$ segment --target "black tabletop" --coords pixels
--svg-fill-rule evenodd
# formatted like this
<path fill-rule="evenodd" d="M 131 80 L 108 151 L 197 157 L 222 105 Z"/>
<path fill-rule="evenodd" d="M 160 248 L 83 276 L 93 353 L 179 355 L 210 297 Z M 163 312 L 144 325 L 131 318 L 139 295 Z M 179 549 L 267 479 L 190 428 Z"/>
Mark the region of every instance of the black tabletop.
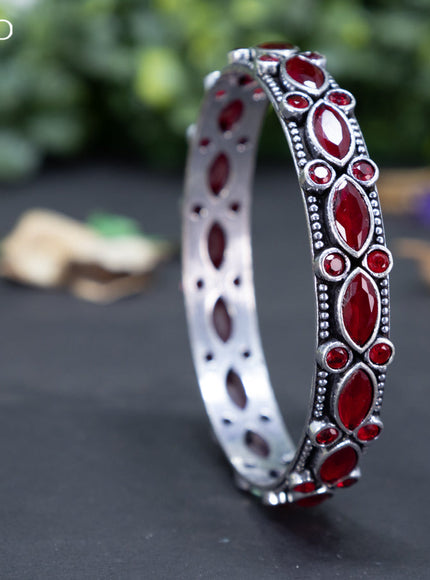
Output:
<path fill-rule="evenodd" d="M 392 276 L 393 334 L 398 353 L 388 377 L 384 410 L 385 433 L 362 461 L 363 481 L 317 508 L 266 508 L 234 488 L 229 468 L 212 439 L 196 383 L 189 350 L 180 287 L 180 264 L 174 261 L 162 269 L 146 293 L 106 307 L 84 303 L 62 292 L 42 292 L 1 282 L 0 417 L 0 578 L 21 580 L 104 579 L 264 579 L 268 578 L 417 579 L 430 577 L 429 485 L 430 475 L 428 450 L 430 387 L 427 365 L 430 347 L 430 293 L 418 277 L 415 264 L 399 260 Z M 298 437 L 304 420 L 313 356 L 313 321 L 311 277 L 303 213 L 295 180 L 289 172 L 263 169 L 257 177 L 254 226 L 257 299 L 271 376 L 291 430 Z M 17 187 L 3 187 L 0 199 L 0 234 L 6 234 L 22 211 L 30 207 L 49 207 L 81 219 L 96 208 L 136 217 L 147 231 L 178 239 L 181 176 L 150 173 L 109 163 L 46 170 L 36 181 Z M 403 235 L 430 235 L 410 221 L 390 218 L 386 219 L 389 242 Z"/>

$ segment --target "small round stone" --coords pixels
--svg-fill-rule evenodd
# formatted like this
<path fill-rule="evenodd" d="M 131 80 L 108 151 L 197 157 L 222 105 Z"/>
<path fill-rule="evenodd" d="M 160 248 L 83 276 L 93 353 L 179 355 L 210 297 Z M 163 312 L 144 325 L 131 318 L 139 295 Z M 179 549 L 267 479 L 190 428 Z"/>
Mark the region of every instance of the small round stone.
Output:
<path fill-rule="evenodd" d="M 324 57 L 321 54 L 315 51 L 311 51 L 310 53 L 309 51 L 305 53 L 306 58 L 310 59 L 311 60 L 320 60 Z"/>
<path fill-rule="evenodd" d="M 385 272 L 389 267 L 390 263 L 390 259 L 388 254 L 385 251 L 377 249 L 379 250 L 373 250 L 368 254 L 367 259 L 367 264 L 370 270 L 375 273 L 381 274 Z"/>
<path fill-rule="evenodd" d="M 358 430 L 357 434 L 357 438 L 361 441 L 369 441 L 374 439 L 379 435 L 381 430 L 379 426 L 375 424 L 368 424 L 363 426 Z"/>
<path fill-rule="evenodd" d="M 294 95 L 289 95 L 286 100 L 288 105 L 293 108 L 298 109 L 304 109 L 308 107 L 309 103 L 307 99 L 301 95 L 293 94 Z"/>
<path fill-rule="evenodd" d="M 303 493 L 310 493 L 314 491 L 315 491 L 316 487 L 315 483 L 311 481 L 307 481 L 309 482 L 304 482 L 296 485 L 293 489 L 293 491 Z"/>
<path fill-rule="evenodd" d="M 348 362 L 349 357 L 348 352 L 345 347 L 334 347 L 327 353 L 326 358 L 326 362 L 327 366 L 328 366 L 334 370 L 339 370 L 345 367 Z"/>
<path fill-rule="evenodd" d="M 321 163 L 315 163 L 309 167 L 309 176 L 311 180 L 315 183 L 319 185 L 323 185 L 329 183 L 332 176 L 331 170 L 325 165 Z"/>
<path fill-rule="evenodd" d="M 341 254 L 332 252 L 334 253 L 330 253 L 325 257 L 323 266 L 326 273 L 330 276 L 336 277 L 341 275 L 345 272 L 346 266 L 345 258 Z"/>
<path fill-rule="evenodd" d="M 370 349 L 369 354 L 369 358 L 371 362 L 377 365 L 384 365 L 388 362 L 392 355 L 392 349 L 390 345 L 384 342 L 380 342 L 375 345 Z"/>
<path fill-rule="evenodd" d="M 360 181 L 365 182 L 370 181 L 375 175 L 375 170 L 374 166 L 370 163 L 364 160 L 360 160 L 355 162 L 352 167 L 352 173 L 355 178 Z"/>
<path fill-rule="evenodd" d="M 334 442 L 338 437 L 339 433 L 337 429 L 333 427 L 329 427 L 322 429 L 316 436 L 316 442 L 320 445 L 328 445 Z"/>
<path fill-rule="evenodd" d="M 331 93 L 330 92 L 329 98 L 328 96 L 329 101 L 336 105 L 341 106 L 346 106 L 350 104 L 351 100 L 350 96 L 346 93 L 342 91 L 335 91 Z"/>

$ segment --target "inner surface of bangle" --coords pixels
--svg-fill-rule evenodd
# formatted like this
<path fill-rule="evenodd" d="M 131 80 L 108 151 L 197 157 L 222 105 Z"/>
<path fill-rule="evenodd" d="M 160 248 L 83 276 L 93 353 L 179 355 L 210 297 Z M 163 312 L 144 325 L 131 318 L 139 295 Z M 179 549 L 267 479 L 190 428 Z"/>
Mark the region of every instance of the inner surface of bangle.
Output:
<path fill-rule="evenodd" d="M 184 265 L 184 287 L 193 354 L 202 395 L 217 438 L 238 474 L 249 483 L 258 487 L 273 488 L 282 481 L 288 464 L 295 455 L 295 446 L 286 430 L 273 393 L 261 343 L 256 310 L 253 277 L 250 227 L 251 221 L 251 195 L 258 138 L 268 102 L 267 94 L 246 69 L 233 68 L 221 75 L 207 92 L 199 122 L 192 140 L 187 170 L 184 212 L 185 228 L 183 255 Z"/>

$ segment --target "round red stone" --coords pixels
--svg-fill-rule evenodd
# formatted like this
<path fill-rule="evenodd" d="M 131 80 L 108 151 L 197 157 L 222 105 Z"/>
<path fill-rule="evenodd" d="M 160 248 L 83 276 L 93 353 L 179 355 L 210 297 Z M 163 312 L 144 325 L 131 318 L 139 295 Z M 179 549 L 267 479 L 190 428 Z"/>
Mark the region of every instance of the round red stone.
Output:
<path fill-rule="evenodd" d="M 335 277 L 340 275 L 344 273 L 346 268 L 346 264 L 345 259 L 341 254 L 333 252 L 334 253 L 330 253 L 325 257 L 323 266 L 326 273 L 331 276 Z"/>
<path fill-rule="evenodd" d="M 328 445 L 334 442 L 338 437 L 339 433 L 337 429 L 333 427 L 329 427 L 322 429 L 316 436 L 316 442 L 320 445 Z"/>
<path fill-rule="evenodd" d="M 370 270 L 375 273 L 384 273 L 388 269 L 390 264 L 390 260 L 389 256 L 385 251 L 381 250 L 372 250 L 367 257 L 367 264 Z"/>
<path fill-rule="evenodd" d="M 350 104 L 351 102 L 351 98 L 347 93 L 340 91 L 335 91 L 331 93 L 330 93 L 328 97 L 329 100 L 334 104 L 340 106 L 346 106 Z"/>
<path fill-rule="evenodd" d="M 314 110 L 312 123 L 316 139 L 322 148 L 329 154 L 337 159 L 342 160 L 346 157 L 349 152 L 352 140 L 349 125 L 338 110 L 327 104 L 322 103 Z"/>
<path fill-rule="evenodd" d="M 371 348 L 369 352 L 369 358 L 371 362 L 377 365 L 384 365 L 388 362 L 392 355 L 392 349 L 390 345 L 386 343 L 380 342 L 382 343 L 378 343 Z"/>
<path fill-rule="evenodd" d="M 345 479 L 344 480 L 339 482 L 336 486 L 336 487 L 341 488 L 346 488 L 351 486 L 357 483 L 358 479 L 354 477 L 350 477 Z"/>
<path fill-rule="evenodd" d="M 365 182 L 370 181 L 375 175 L 375 170 L 374 166 L 370 163 L 364 160 L 360 160 L 353 163 L 352 168 L 352 173 L 355 178 L 360 181 Z"/>
<path fill-rule="evenodd" d="M 285 50 L 294 48 L 294 45 L 290 43 L 286 42 L 281 42 L 276 41 L 272 42 L 265 42 L 258 45 L 258 49 L 259 48 L 270 50 Z"/>
<path fill-rule="evenodd" d="M 338 398 L 337 405 L 339 417 L 343 425 L 348 429 L 353 431 L 361 424 L 368 414 L 372 405 L 374 393 L 374 389 L 373 384 L 368 374 L 362 369 L 355 371 L 342 388 Z"/>
<path fill-rule="evenodd" d="M 372 336 L 379 317 L 379 306 L 377 293 L 371 279 L 364 273 L 358 272 L 350 281 L 345 291 L 342 303 L 342 317 L 346 332 L 354 343 L 360 346 L 364 346 Z"/>
<path fill-rule="evenodd" d="M 333 211 L 336 227 L 339 234 L 346 244 L 356 251 L 361 250 L 367 241 L 370 231 L 370 216 L 368 208 L 359 190 L 353 182 L 345 178 L 341 178 L 335 187 L 333 198 Z"/>
<path fill-rule="evenodd" d="M 299 109 L 303 109 L 308 108 L 309 104 L 308 100 L 304 97 L 300 95 L 289 95 L 286 100 L 287 100 L 288 105 L 289 105 L 294 108 Z"/>
<path fill-rule="evenodd" d="M 358 455 L 354 448 L 350 446 L 346 446 L 331 454 L 326 460 L 325 460 L 320 469 L 320 477 L 323 482 L 329 484 L 333 484 L 339 480 L 344 478 L 356 467 L 358 460 Z"/>
<path fill-rule="evenodd" d="M 295 503 L 296 504 L 302 507 L 312 507 L 318 505 L 331 497 L 331 494 L 327 493 L 323 493 L 315 495 L 298 499 Z"/>
<path fill-rule="evenodd" d="M 285 66 L 287 74 L 296 82 L 311 90 L 317 90 L 325 83 L 325 77 L 323 72 L 319 67 L 308 60 L 298 56 L 294 56 L 287 61 Z"/>
<path fill-rule="evenodd" d="M 307 58 L 311 60 L 321 60 L 323 57 L 320 53 L 313 51 L 308 52 L 304 53 Z"/>
<path fill-rule="evenodd" d="M 209 168 L 208 175 L 208 180 L 210 188 L 215 195 L 218 195 L 225 186 L 229 177 L 230 167 L 229 161 L 225 153 L 219 153 L 212 163 Z"/>
<path fill-rule="evenodd" d="M 368 441 L 372 440 L 377 437 L 380 433 L 381 430 L 379 426 L 375 424 L 370 424 L 362 426 L 358 431 L 357 434 L 357 438 L 361 441 Z"/>
<path fill-rule="evenodd" d="M 327 353 L 326 358 L 326 365 L 335 370 L 339 370 L 346 366 L 349 358 L 348 351 L 343 347 L 334 347 Z"/>
<path fill-rule="evenodd" d="M 218 124 L 222 132 L 224 132 L 232 130 L 233 126 L 239 121 L 242 115 L 244 107 L 243 102 L 239 99 L 235 99 L 226 105 L 221 111 L 218 118 Z"/>
<path fill-rule="evenodd" d="M 309 482 L 304 482 L 295 486 L 292 491 L 303 493 L 310 493 L 314 491 L 315 491 L 316 487 L 315 483 L 311 481 L 307 481 Z"/>
<path fill-rule="evenodd" d="M 325 165 L 321 163 L 315 163 L 309 167 L 309 176 L 313 182 L 319 185 L 323 185 L 328 183 L 332 177 L 332 173 L 330 169 Z"/>
<path fill-rule="evenodd" d="M 279 57 L 272 55 L 270 55 L 266 54 L 268 55 L 263 55 L 259 57 L 259 60 L 265 62 L 279 62 Z"/>

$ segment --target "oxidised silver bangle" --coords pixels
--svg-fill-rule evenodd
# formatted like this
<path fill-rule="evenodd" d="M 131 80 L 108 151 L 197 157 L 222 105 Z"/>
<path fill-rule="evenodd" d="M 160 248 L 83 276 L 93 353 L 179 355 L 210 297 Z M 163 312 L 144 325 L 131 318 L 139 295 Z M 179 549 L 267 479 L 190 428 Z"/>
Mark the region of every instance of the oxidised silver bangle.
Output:
<path fill-rule="evenodd" d="M 324 57 L 283 43 L 266 43 L 253 48 L 235 50 L 229 54 L 229 65 L 221 72 L 209 74 L 205 81 L 206 94 L 198 124 L 191 129 L 183 208 L 183 285 L 193 357 L 204 402 L 217 438 L 234 470 L 238 484 L 272 505 L 289 502 L 312 506 L 331 496 L 335 489 L 349 486 L 360 478 L 359 460 L 366 446 L 382 432 L 380 413 L 387 367 L 395 352 L 389 338 L 389 273 L 393 261 L 385 242 L 382 219 L 375 183 L 379 170 L 370 159 L 354 113 L 355 99 L 349 92 L 340 88 L 326 71 Z M 260 339 L 255 306 L 250 235 L 250 206 L 256 147 L 267 103 L 271 103 L 286 136 L 293 157 L 305 203 L 314 269 L 318 319 L 316 365 L 311 407 L 301 442 L 296 447 L 286 429 L 272 391 Z"/>

